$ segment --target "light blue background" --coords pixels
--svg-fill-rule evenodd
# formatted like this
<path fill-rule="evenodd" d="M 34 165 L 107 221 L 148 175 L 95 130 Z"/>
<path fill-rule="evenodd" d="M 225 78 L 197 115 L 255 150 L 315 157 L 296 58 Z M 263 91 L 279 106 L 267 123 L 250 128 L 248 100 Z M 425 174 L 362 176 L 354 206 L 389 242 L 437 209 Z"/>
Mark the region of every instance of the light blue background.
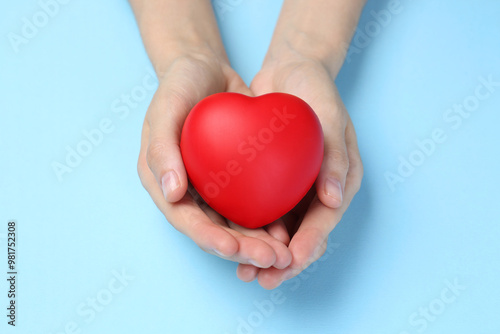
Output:
<path fill-rule="evenodd" d="M 142 121 L 153 90 L 126 114 L 114 113 L 113 102 L 139 88 L 152 70 L 127 1 L 72 1 L 62 6 L 16 54 L 7 38 L 9 33 L 21 34 L 23 16 L 31 20 L 42 9 L 37 1 L 3 1 L 0 17 L 0 234 L 0 260 L 3 276 L 6 271 L 5 233 L 8 219 L 18 221 L 18 327 L 6 325 L 7 285 L 3 277 L 0 284 L 0 333 L 61 333 L 74 321 L 82 333 L 239 333 L 244 320 L 252 333 L 500 333 L 499 195 L 500 86 L 455 129 L 442 118 L 448 109 L 472 96 L 482 77 L 500 81 L 500 5 L 499 1 L 401 0 L 401 10 L 354 53 L 336 81 L 355 125 L 365 169 L 363 185 L 343 219 L 331 235 L 329 253 L 307 273 L 278 288 L 281 303 L 268 307 L 273 295 L 254 283 L 244 284 L 235 277 L 236 265 L 206 254 L 168 224 L 141 185 L 135 169 Z M 216 12 L 232 64 L 248 83 L 260 68 L 282 1 L 214 1 L 233 4 L 228 10 Z M 95 129 L 104 118 L 112 121 L 113 131 L 59 183 L 50 164 L 64 161 L 67 145 L 74 148 L 85 138 L 81 131 Z M 418 147 L 414 141 L 429 138 L 434 128 L 441 128 L 447 139 L 392 192 L 384 173 L 397 173 L 400 155 L 407 159 Z M 92 320 L 78 313 L 78 307 L 90 298 L 111 296 L 106 291 L 117 270 L 133 277 Z M 386 9 L 389 1 L 369 1 L 359 25 L 362 32 L 376 21 L 369 11 Z M 451 303 L 443 303 L 442 290 L 455 282 L 466 289 L 457 291 Z M 429 321 L 418 314 L 420 307 L 433 308 L 436 317 Z M 269 308 L 264 313 L 255 305 L 262 302 Z"/>

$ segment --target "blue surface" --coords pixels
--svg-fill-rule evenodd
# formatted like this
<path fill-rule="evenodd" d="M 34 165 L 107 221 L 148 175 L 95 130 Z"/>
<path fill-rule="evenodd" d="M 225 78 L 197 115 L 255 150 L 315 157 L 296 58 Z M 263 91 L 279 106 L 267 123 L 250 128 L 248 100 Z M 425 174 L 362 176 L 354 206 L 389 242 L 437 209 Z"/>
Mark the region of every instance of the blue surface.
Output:
<path fill-rule="evenodd" d="M 18 228 L 17 328 L 6 325 L 7 281 L 0 279 L 1 333 L 398 333 L 500 333 L 499 193 L 500 86 L 479 88 L 480 101 L 474 97 L 482 79 L 500 82 L 499 1 L 401 1 L 397 11 L 382 29 L 370 12 L 389 8 L 389 1 L 371 1 L 364 10 L 357 37 L 336 83 L 355 124 L 365 169 L 363 185 L 344 218 L 331 235 L 329 253 L 305 273 L 270 293 L 254 283 L 245 284 L 235 278 L 236 265 L 206 254 L 167 223 L 141 185 L 135 169 L 142 121 L 153 92 L 150 65 L 127 1 L 70 1 L 51 16 L 37 18 L 42 26 L 14 51 L 8 33 L 22 34 L 23 16 L 31 20 L 42 9 L 36 0 L 3 2 L 0 18 L 0 221 L 1 277 L 6 274 L 6 238 L 8 220 L 16 219 Z M 217 1 L 231 6 L 216 12 L 232 64 L 248 83 L 260 67 L 282 2 L 278 1 Z M 80 147 L 90 152 L 58 181 L 52 165 L 65 160 L 68 147 L 74 149 L 85 140 L 84 132 L 101 126 L 109 131 L 91 147 Z M 466 118 L 447 110 L 465 102 L 472 111 Z M 401 158 L 419 166 L 397 173 Z M 121 94 L 134 94 L 138 103 L 124 104 Z M 418 152 L 416 141 L 427 142 L 428 155 Z M 428 142 L 436 128 L 439 134 L 434 149 Z"/>

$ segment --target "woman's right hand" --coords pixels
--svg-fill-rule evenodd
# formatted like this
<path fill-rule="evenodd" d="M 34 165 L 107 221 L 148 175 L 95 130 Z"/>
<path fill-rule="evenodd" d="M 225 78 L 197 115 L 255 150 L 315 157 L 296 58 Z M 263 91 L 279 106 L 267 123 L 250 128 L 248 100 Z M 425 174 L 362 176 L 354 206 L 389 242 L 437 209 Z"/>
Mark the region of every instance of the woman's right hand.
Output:
<path fill-rule="evenodd" d="M 201 52 L 197 49 L 187 51 L 172 59 L 163 73 L 158 73 L 159 86 L 148 109 L 144 120 L 138 166 L 138 172 L 143 185 L 166 218 L 175 228 L 190 238 L 203 250 L 226 259 L 263 268 L 275 267 L 279 269 L 285 268 L 292 262 L 291 254 L 286 245 L 289 241 L 283 224 L 279 221 L 260 229 L 247 229 L 234 224 L 218 214 L 205 203 L 191 186 L 188 192 L 188 181 L 180 150 L 180 140 L 182 128 L 187 115 L 195 104 L 208 95 L 220 92 L 234 92 L 250 95 L 250 90 L 236 72 L 231 68 L 227 59 L 222 59 L 208 50 Z"/>
<path fill-rule="evenodd" d="M 182 128 L 185 120 L 192 107 L 202 99 L 212 94 L 222 92 L 236 92 L 248 95 L 252 93 L 243 81 L 231 67 L 222 42 L 210 0 L 179 1 L 175 0 L 130 0 L 146 50 L 158 76 L 159 86 L 149 107 L 144 121 L 138 165 L 138 172 L 142 183 L 151 196 L 156 205 L 175 228 L 192 239 L 203 250 L 229 260 L 245 264 L 252 264 L 259 268 L 286 268 L 291 262 L 291 254 L 286 245 L 289 240 L 284 226 L 280 221 L 265 228 L 251 230 L 243 228 L 228 221 L 210 208 L 189 185 L 179 146 Z"/>

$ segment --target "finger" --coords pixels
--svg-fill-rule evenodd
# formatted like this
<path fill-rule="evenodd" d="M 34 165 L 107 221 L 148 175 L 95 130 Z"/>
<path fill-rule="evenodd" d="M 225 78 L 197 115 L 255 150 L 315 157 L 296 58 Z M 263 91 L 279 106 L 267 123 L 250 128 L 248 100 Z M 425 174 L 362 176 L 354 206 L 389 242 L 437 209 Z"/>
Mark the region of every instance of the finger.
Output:
<path fill-rule="evenodd" d="M 361 160 L 352 165 L 347 175 L 345 197 L 341 208 L 333 209 L 326 206 L 316 196 L 312 201 L 297 231 L 292 238 L 289 246 L 293 259 L 291 265 L 286 270 L 279 272 L 273 271 L 263 272 L 259 272 L 259 282 L 263 281 L 266 286 L 279 285 L 283 281 L 294 277 L 299 274 L 311 264 L 325 253 L 328 237 L 331 232 L 341 219 L 346 210 L 359 188 L 360 181 L 362 177 L 362 171 Z"/>
<path fill-rule="evenodd" d="M 259 241 L 265 244 L 270 247 L 273 251 L 274 257 L 274 261 L 271 265 L 278 268 L 285 268 L 291 263 L 292 257 L 291 253 L 286 246 L 280 241 L 271 236 L 267 231 L 262 228 L 256 229 L 248 229 L 231 222 L 229 222 L 228 226 L 237 232 L 245 236 Z M 266 264 L 270 262 L 270 259 L 262 258 L 263 254 L 262 253 L 261 258 L 257 258 L 253 257 L 254 260 L 257 260 L 257 263 L 251 263 L 257 267 L 264 268 L 271 267 L 269 266 L 262 266 L 261 264 L 263 260 Z M 240 252 L 244 252 L 244 246 L 240 246 Z M 249 249 L 248 252 L 255 252 L 255 249 Z"/>
<path fill-rule="evenodd" d="M 326 248 L 328 237 L 331 232 L 342 217 L 360 187 L 363 173 L 363 168 L 357 144 L 354 128 L 350 118 L 348 118 L 346 129 L 346 143 L 349 162 L 349 169 L 346 176 L 345 191 L 345 197 L 341 207 L 334 209 L 328 207 L 321 201 L 317 198 L 313 199 L 297 231 L 294 235 L 289 246 L 293 256 L 293 260 L 287 272 L 282 274 L 281 278 L 275 278 L 275 281 L 287 279 L 295 276 L 324 254 Z"/>
<path fill-rule="evenodd" d="M 261 269 L 258 273 L 258 281 L 261 286 L 268 290 L 277 288 L 279 286 L 286 280 L 290 279 L 298 275 L 302 270 L 306 269 L 308 265 L 315 261 L 311 261 L 305 266 L 299 270 L 295 268 L 286 268 L 281 270 L 273 267 L 264 269 Z M 327 245 L 327 238 L 322 244 L 318 253 L 317 259 L 325 253 Z"/>
<path fill-rule="evenodd" d="M 190 102 L 183 99 L 182 97 L 172 94 L 169 87 L 162 86 L 155 94 L 147 112 L 147 121 L 150 128 L 146 156 L 146 161 L 162 191 L 164 198 L 169 202 L 173 202 L 177 201 L 183 197 L 187 188 L 187 176 L 180 151 L 180 139 L 183 122 L 188 112 L 192 106 Z"/>
<path fill-rule="evenodd" d="M 290 241 L 290 237 L 287 230 L 287 226 L 286 226 L 284 221 L 283 218 L 279 218 L 279 219 L 264 227 L 264 228 L 271 236 L 280 241 L 285 245 L 288 246 L 288 245 Z"/>
<path fill-rule="evenodd" d="M 250 282 L 256 279 L 259 271 L 259 268 L 256 267 L 252 265 L 243 264 L 239 264 L 237 268 L 237 277 L 241 280 L 245 282 Z"/>
<path fill-rule="evenodd" d="M 141 148 L 138 161 L 138 172 L 143 185 L 150 195 L 156 205 L 165 216 L 172 226 L 190 238 L 201 248 L 206 251 L 225 257 L 230 257 L 238 252 L 238 242 L 233 235 L 220 226 L 214 224 L 198 206 L 188 193 L 182 199 L 175 203 L 170 203 L 165 200 L 161 189 L 154 177 L 146 162 L 146 148 L 148 137 L 149 139 L 147 126 L 146 124 L 143 130 Z"/>
<path fill-rule="evenodd" d="M 350 118 L 348 118 L 348 122 L 345 133 L 347 150 L 349 162 L 349 169 L 346 181 L 346 186 L 349 192 L 353 193 L 352 197 L 358 192 L 361 186 L 361 182 L 363 177 L 364 170 L 357 142 L 357 138 L 353 124 Z"/>
<path fill-rule="evenodd" d="M 148 165 L 161 188 L 165 199 L 169 202 L 175 202 L 183 197 L 187 188 L 187 177 L 180 150 L 180 139 L 183 125 L 188 113 L 200 100 L 209 95 L 224 90 L 223 76 L 209 68 L 204 62 L 191 59 L 174 62 L 162 81 L 150 104 L 146 117 L 150 129 L 146 157 Z"/>
<path fill-rule="evenodd" d="M 277 256 L 272 246 L 260 238 L 246 235 L 234 229 L 232 223 L 228 223 L 227 220 L 208 205 L 203 205 L 201 208 L 208 218 L 215 224 L 221 227 L 235 238 L 238 244 L 238 251 L 229 256 L 225 256 L 220 253 L 208 250 L 208 252 L 215 254 L 222 258 L 242 264 L 246 264 L 261 268 L 267 268 L 275 265 Z M 291 254 L 286 247 L 284 251 L 288 253 L 289 260 L 286 265 L 288 265 L 291 261 Z"/>
<path fill-rule="evenodd" d="M 238 251 L 230 256 L 220 256 L 224 259 L 261 268 L 267 268 L 276 264 L 277 255 L 273 247 L 265 241 L 258 237 L 243 234 L 233 228 L 234 224 L 229 222 L 208 205 L 203 205 L 202 209 L 209 218 L 216 224 L 222 227 L 236 239 L 238 243 Z M 291 262 L 291 253 L 286 249 L 283 251 L 288 253 L 289 260 L 287 265 Z"/>
<path fill-rule="evenodd" d="M 284 281 L 292 278 L 299 274 L 322 255 L 326 249 L 324 246 L 327 240 L 329 232 L 336 224 L 335 220 L 331 225 L 332 218 L 335 219 L 334 212 L 340 209 L 332 209 L 323 205 L 319 199 L 315 196 L 296 234 L 293 236 L 289 246 L 293 259 L 289 267 L 283 270 L 274 270 L 268 269 L 259 271 L 258 278 L 259 284 L 267 289 L 273 289 L 278 286 Z"/>
<path fill-rule="evenodd" d="M 272 246 L 267 243 L 257 234 L 244 233 L 247 229 L 240 227 L 235 229 L 236 224 L 229 222 L 201 199 L 201 197 L 191 185 L 187 188 L 189 193 L 207 216 L 216 224 L 221 226 L 237 240 L 239 245 L 238 252 L 229 257 L 224 257 L 225 259 L 237 262 L 243 264 L 247 264 L 254 265 L 258 267 L 266 268 L 276 264 L 276 253 Z M 282 252 L 286 252 L 289 259 L 286 265 L 290 264 L 291 258 L 291 254 L 286 247 L 283 247 Z M 284 257 L 282 254 L 280 258 Z"/>
<path fill-rule="evenodd" d="M 227 258 L 229 260 L 244 264 L 252 265 L 261 268 L 268 268 L 274 265 L 276 261 L 276 255 L 272 247 L 268 244 L 260 239 L 246 236 L 228 227 L 227 232 L 233 235 L 233 236 L 237 241 L 239 245 L 238 252 Z"/>
<path fill-rule="evenodd" d="M 290 267 L 294 272 L 292 277 L 299 273 L 315 261 L 323 254 L 325 250 L 323 246 L 327 239 L 329 234 L 341 219 L 342 215 L 346 207 L 345 205 L 338 209 L 333 209 L 326 206 L 316 197 L 312 202 L 297 232 L 292 239 L 289 246 L 293 256 L 293 260 Z"/>
<path fill-rule="evenodd" d="M 257 274 L 258 283 L 264 288 L 268 290 L 274 289 L 281 285 L 284 280 L 283 276 L 284 277 L 289 270 L 290 269 L 279 269 L 272 267 L 271 268 L 261 269 Z"/>
<path fill-rule="evenodd" d="M 345 135 L 348 114 L 339 96 L 336 90 L 333 99 L 329 100 L 327 106 L 333 107 L 329 114 L 323 113 L 319 113 L 324 133 L 324 156 L 320 172 L 317 179 L 316 186 L 317 193 L 322 203 L 331 208 L 339 208 L 342 204 L 344 195 L 346 178 L 349 167 L 349 163 Z"/>

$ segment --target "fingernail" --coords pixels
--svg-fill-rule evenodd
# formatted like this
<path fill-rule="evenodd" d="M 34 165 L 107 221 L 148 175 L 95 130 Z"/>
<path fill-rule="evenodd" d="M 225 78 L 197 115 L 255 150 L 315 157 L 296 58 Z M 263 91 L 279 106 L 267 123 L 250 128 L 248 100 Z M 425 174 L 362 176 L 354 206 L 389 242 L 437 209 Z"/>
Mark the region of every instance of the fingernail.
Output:
<path fill-rule="evenodd" d="M 296 277 L 296 274 L 294 270 L 289 270 L 282 278 L 282 282 L 290 279 L 294 277 L 295 275 Z"/>
<path fill-rule="evenodd" d="M 168 202 L 169 196 L 170 194 L 178 188 L 180 187 L 179 177 L 178 177 L 176 172 L 173 170 L 171 170 L 165 174 L 162 179 L 162 190 L 165 198 Z"/>
<path fill-rule="evenodd" d="M 325 190 L 327 195 L 340 203 L 342 203 L 343 198 L 342 189 L 340 182 L 337 180 L 330 177 L 326 179 L 325 186 Z"/>
<path fill-rule="evenodd" d="M 260 267 L 260 266 L 255 260 L 251 259 L 249 259 L 248 262 L 254 266 L 256 267 Z"/>
<path fill-rule="evenodd" d="M 213 252 L 222 257 L 224 257 L 224 256 L 220 251 L 216 249 L 212 249 Z"/>

